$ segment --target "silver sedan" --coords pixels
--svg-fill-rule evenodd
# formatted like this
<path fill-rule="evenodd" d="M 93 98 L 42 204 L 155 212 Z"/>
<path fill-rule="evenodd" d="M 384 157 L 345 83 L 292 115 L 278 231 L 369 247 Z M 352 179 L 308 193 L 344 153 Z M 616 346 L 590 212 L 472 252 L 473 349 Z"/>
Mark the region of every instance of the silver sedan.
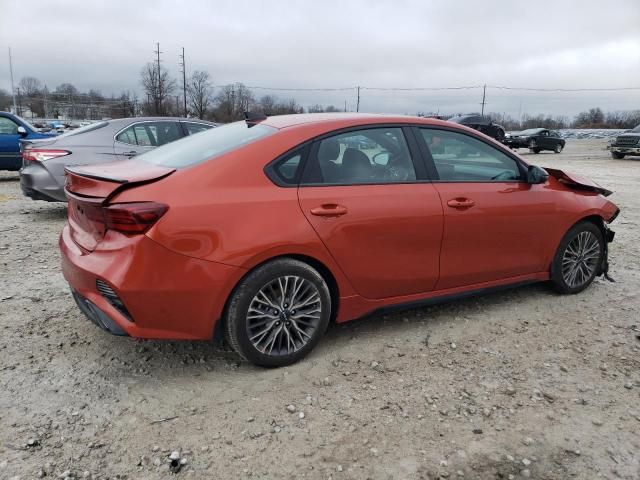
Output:
<path fill-rule="evenodd" d="M 215 123 L 194 119 L 163 117 L 148 117 L 119 119 L 97 122 L 59 136 L 43 140 L 22 140 L 21 147 L 23 164 L 19 174 L 23 194 L 35 200 L 56 201 L 65 202 L 64 185 L 64 166 L 96 164 L 128 159 L 157 147 L 196 133 L 215 127 Z"/>

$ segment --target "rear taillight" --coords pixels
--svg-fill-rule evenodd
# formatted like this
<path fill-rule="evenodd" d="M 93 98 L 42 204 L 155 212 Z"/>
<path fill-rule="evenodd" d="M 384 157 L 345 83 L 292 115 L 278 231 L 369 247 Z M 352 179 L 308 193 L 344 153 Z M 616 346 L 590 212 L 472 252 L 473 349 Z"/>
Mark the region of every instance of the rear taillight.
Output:
<path fill-rule="evenodd" d="M 145 232 L 163 216 L 168 209 L 168 205 L 154 202 L 138 202 L 134 203 L 129 203 L 113 204 L 102 209 L 105 224 L 107 229 L 115 230 L 127 234 L 141 234 Z"/>
<path fill-rule="evenodd" d="M 22 151 L 22 158 L 27 161 L 33 161 L 40 162 L 63 156 L 69 155 L 71 152 L 66 150 L 50 149 L 45 149 L 32 148 Z"/>
<path fill-rule="evenodd" d="M 81 215 L 92 222 L 104 225 L 105 230 L 113 230 L 130 235 L 144 233 L 163 216 L 169 208 L 167 205 L 151 201 L 147 202 L 117 203 L 106 206 L 103 206 L 99 203 L 79 201 L 75 199 L 70 199 L 69 205 L 69 209 L 75 211 L 74 215 Z"/>

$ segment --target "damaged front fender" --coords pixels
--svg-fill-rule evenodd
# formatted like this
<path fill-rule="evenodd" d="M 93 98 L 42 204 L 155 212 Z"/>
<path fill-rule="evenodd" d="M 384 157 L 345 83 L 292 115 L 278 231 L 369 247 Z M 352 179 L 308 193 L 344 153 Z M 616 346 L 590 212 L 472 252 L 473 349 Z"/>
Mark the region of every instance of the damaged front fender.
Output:
<path fill-rule="evenodd" d="M 546 171 L 559 182 L 572 188 L 581 190 L 592 191 L 601 194 L 606 197 L 612 194 L 613 192 L 602 187 L 595 182 L 587 178 L 577 174 L 566 172 L 562 170 L 550 168 L 545 168 Z"/>

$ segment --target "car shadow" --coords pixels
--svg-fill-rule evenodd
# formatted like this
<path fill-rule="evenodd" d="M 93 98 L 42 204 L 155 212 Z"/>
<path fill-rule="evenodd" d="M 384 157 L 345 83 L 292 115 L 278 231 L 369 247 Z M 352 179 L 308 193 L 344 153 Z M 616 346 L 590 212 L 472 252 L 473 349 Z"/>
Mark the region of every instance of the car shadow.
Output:
<path fill-rule="evenodd" d="M 291 375 L 303 376 L 310 370 L 326 370 L 333 360 L 350 356 L 375 343 L 380 343 L 380 348 L 400 337 L 414 337 L 421 342 L 428 333 L 447 335 L 451 324 L 468 321 L 463 318 L 479 311 L 488 312 L 494 309 L 505 308 L 533 298 L 543 302 L 555 294 L 544 284 L 530 285 L 419 308 L 413 308 L 392 313 L 372 315 L 340 324 L 331 325 L 317 347 L 302 361 L 285 368 Z M 247 375 L 260 381 L 279 376 L 282 369 L 269 369 L 251 365 L 230 349 L 217 347 L 211 341 L 172 341 L 123 339 L 96 331 L 96 340 L 120 359 L 109 367 L 115 377 L 136 377 L 135 383 L 142 385 L 148 382 L 169 381 L 187 377 L 200 377 L 229 384 L 245 381 Z"/>
<path fill-rule="evenodd" d="M 16 172 L 15 174 L 11 173 L 0 172 L 0 182 L 8 182 L 19 181 L 20 179 L 19 173 Z"/>
<path fill-rule="evenodd" d="M 66 219 L 67 215 L 67 204 L 62 202 L 58 203 L 51 203 L 37 202 L 45 205 L 41 206 L 36 204 L 32 208 L 22 209 L 21 213 L 35 217 L 37 221 L 60 220 Z"/>

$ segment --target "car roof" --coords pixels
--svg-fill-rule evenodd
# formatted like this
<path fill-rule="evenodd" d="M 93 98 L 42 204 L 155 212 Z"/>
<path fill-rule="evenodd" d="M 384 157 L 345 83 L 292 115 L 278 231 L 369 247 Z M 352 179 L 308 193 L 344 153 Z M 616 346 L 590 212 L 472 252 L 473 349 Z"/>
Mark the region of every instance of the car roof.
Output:
<path fill-rule="evenodd" d="M 104 120 L 112 124 L 120 124 L 124 125 L 136 122 L 153 121 L 180 121 L 201 123 L 213 125 L 218 125 L 213 122 L 208 121 L 195 118 L 173 117 L 154 117 L 151 116 L 147 117 L 131 117 L 115 119 Z"/>
<path fill-rule="evenodd" d="M 405 124 L 410 123 L 430 125 L 451 125 L 448 122 L 436 119 L 402 115 L 373 114 L 359 113 L 311 113 L 307 114 L 301 114 L 279 115 L 268 118 L 258 123 L 280 129 L 309 124 L 326 124 L 327 127 L 338 128 L 361 125 L 381 123 L 396 123 Z"/>

